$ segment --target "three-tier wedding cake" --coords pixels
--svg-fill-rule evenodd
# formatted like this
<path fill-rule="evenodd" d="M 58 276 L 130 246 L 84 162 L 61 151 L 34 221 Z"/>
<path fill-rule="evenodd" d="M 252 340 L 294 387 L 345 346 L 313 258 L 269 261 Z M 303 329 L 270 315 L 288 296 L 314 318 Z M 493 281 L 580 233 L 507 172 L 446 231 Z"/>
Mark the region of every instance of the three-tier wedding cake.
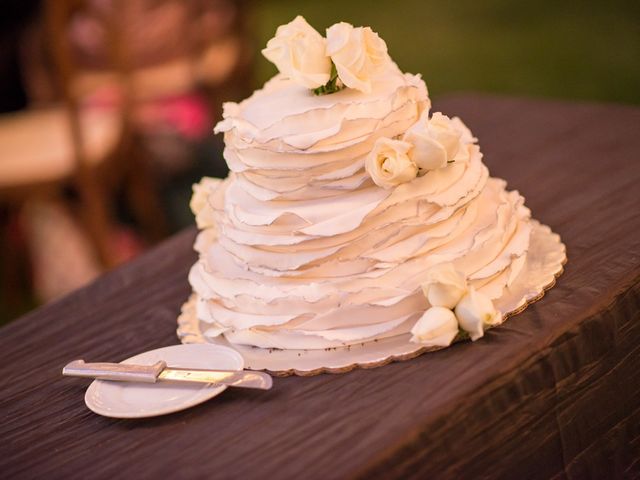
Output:
<path fill-rule="evenodd" d="M 223 338 L 231 345 L 276 349 L 314 350 L 359 345 L 399 336 L 417 349 L 442 348 L 461 338 L 479 339 L 486 329 L 503 321 L 504 316 L 542 293 L 544 285 L 519 293 L 514 291 L 532 266 L 530 255 L 537 234 L 539 246 L 559 244 L 550 279 L 560 272 L 565 250 L 549 229 L 533 221 L 520 193 L 506 190 L 505 181 L 490 177 L 476 139 L 460 119 L 431 111 L 427 88 L 419 75 L 403 73 L 388 55 L 385 42 L 370 29 L 338 22 L 322 36 L 300 16 L 279 29 L 263 53 L 281 72 L 242 103 L 225 103 L 223 119 L 214 129 L 225 134 L 224 156 L 232 173 L 224 181 L 206 178 L 195 187 L 191 205 L 201 230 L 195 245 L 200 257 L 188 276 L 194 291 L 195 314 L 207 339 Z"/>

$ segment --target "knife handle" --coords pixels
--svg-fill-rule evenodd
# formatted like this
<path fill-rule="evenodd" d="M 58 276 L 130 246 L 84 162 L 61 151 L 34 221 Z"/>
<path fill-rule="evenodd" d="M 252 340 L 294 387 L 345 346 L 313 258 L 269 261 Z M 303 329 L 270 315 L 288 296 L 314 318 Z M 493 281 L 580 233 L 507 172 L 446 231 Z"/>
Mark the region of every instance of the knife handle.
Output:
<path fill-rule="evenodd" d="M 116 363 L 86 363 L 80 359 L 71 362 L 63 368 L 63 375 L 71 376 L 97 378 L 103 380 L 125 381 L 149 383 L 155 383 L 159 374 L 167 367 L 165 361 L 159 361 L 152 365 L 147 366 L 139 365 L 131 365 Z"/>

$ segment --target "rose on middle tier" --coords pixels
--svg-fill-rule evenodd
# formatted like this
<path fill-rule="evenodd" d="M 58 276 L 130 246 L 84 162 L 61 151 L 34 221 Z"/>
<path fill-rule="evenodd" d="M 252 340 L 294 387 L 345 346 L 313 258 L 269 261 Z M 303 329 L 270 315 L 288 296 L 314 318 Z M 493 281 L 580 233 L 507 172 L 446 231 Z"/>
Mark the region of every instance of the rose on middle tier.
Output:
<path fill-rule="evenodd" d="M 386 189 L 391 188 L 425 174 L 429 171 L 445 167 L 452 163 L 469 161 L 470 155 L 468 146 L 478 141 L 458 117 L 451 118 L 437 111 L 429 119 L 429 112 L 425 110 L 419 120 L 406 131 L 401 140 L 385 138 L 378 139 L 365 164 L 366 170 L 374 182 L 379 186 Z"/>

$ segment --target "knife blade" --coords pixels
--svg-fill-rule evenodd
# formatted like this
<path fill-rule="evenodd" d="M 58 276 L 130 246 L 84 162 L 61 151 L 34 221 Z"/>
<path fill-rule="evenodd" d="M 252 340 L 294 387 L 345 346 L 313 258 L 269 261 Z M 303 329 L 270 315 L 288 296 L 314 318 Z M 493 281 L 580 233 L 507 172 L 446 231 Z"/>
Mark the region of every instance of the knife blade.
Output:
<path fill-rule="evenodd" d="M 272 385 L 272 380 L 271 376 L 263 372 L 248 370 L 233 371 L 223 370 L 192 369 L 173 367 L 168 367 L 164 361 L 159 361 L 152 365 L 136 365 L 120 363 L 87 363 L 82 360 L 75 360 L 66 365 L 61 373 L 66 376 L 88 377 L 103 380 L 150 383 L 163 382 L 175 382 L 208 383 L 247 388 L 270 389 Z"/>

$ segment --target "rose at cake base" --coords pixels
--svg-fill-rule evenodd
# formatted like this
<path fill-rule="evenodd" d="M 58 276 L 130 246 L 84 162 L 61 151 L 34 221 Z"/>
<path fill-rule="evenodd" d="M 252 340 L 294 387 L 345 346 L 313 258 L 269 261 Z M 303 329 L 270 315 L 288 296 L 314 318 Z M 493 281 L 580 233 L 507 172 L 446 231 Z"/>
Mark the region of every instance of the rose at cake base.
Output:
<path fill-rule="evenodd" d="M 532 257 L 532 233 L 554 235 L 533 221 L 520 193 L 506 190 L 506 182 L 490 177 L 476 139 L 460 119 L 431 111 L 428 91 L 420 76 L 403 73 L 388 56 L 385 43 L 371 29 L 340 23 L 327 29 L 326 39 L 299 17 L 279 29 L 263 53 L 281 72 L 242 103 L 225 103 L 223 118 L 214 131 L 225 135 L 224 156 L 231 172 L 226 180 L 205 179 L 195 187 L 192 205 L 200 231 L 195 246 L 200 258 L 189 274 L 195 305 L 191 311 L 211 341 L 222 339 L 235 346 L 298 351 L 325 351 L 400 339 L 418 349 L 443 348 L 460 338 L 481 339 L 485 330 L 502 322 L 512 308 L 520 308 L 542 291 L 562 269 L 565 248 L 555 235 L 555 243 L 538 240 L 534 257 L 545 257 L 544 249 L 555 249 L 543 269 Z"/>

